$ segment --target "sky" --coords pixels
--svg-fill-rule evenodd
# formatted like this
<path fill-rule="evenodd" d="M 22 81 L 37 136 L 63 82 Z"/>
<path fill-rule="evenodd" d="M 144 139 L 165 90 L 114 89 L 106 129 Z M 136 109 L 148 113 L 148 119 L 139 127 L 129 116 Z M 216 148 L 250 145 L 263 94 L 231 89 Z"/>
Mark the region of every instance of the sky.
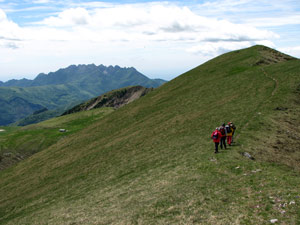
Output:
<path fill-rule="evenodd" d="M 134 67 L 143 74 L 151 78 L 159 78 L 170 80 L 183 73 L 221 54 L 234 50 L 248 47 L 258 44 L 262 44 L 278 50 L 295 57 L 300 58 L 300 0 L 222 0 L 152 1 L 144 0 L 140 1 L 132 0 L 123 1 L 111 0 L 96 1 L 90 0 L 0 0 L 0 81 L 6 81 L 12 79 L 33 79 L 40 73 L 50 73 L 75 64 L 118 65 L 122 67 Z"/>

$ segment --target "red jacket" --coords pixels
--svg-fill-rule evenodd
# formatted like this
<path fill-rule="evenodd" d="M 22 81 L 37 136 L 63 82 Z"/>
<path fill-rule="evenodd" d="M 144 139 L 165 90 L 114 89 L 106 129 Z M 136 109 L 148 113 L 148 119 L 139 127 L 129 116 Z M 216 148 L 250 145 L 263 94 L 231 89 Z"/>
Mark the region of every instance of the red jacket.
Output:
<path fill-rule="evenodd" d="M 213 140 L 213 142 L 218 142 L 216 143 L 220 142 L 220 140 L 222 136 L 221 132 L 218 130 L 214 130 L 216 131 L 212 132 L 211 137 Z M 217 134 L 217 138 L 215 140 L 213 137 L 215 133 Z"/>

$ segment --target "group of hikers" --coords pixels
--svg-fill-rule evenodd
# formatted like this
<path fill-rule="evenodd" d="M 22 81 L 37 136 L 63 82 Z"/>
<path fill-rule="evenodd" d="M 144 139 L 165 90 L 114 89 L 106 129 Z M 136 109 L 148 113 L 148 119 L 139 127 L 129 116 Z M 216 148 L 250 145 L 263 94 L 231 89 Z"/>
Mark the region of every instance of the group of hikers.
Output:
<path fill-rule="evenodd" d="M 220 143 L 220 147 L 222 150 L 224 146 L 225 150 L 227 148 L 226 144 L 226 140 L 230 147 L 233 142 L 233 137 L 236 129 L 235 125 L 231 122 L 228 122 L 228 124 L 223 123 L 220 127 L 216 127 L 215 131 L 211 134 L 211 138 L 212 138 L 215 145 L 215 153 L 219 153 L 218 149 Z"/>

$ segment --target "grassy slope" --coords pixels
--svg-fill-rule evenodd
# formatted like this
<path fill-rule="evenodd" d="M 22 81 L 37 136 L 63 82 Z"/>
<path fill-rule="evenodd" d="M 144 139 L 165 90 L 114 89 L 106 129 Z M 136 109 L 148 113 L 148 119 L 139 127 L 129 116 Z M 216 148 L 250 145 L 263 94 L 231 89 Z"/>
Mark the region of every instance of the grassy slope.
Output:
<path fill-rule="evenodd" d="M 62 117 L 55 118 L 42 122 L 38 124 L 27 126 L 23 128 L 17 127 L 2 127 L 6 132 L 0 132 L 0 155 L 1 159 L 0 164 L 0 170 L 8 167 L 14 164 L 20 160 L 32 155 L 42 150 L 47 148 L 61 139 L 62 139 L 79 131 L 85 127 L 97 121 L 106 115 L 114 111 L 112 108 L 105 108 L 91 111 L 81 112 L 73 115 L 69 115 Z M 59 129 L 65 129 L 68 131 L 64 133 L 59 133 Z"/>
<path fill-rule="evenodd" d="M 300 61 L 294 60 L 272 65 L 253 66 L 262 56 L 271 53 L 258 46 L 252 48 L 223 55 L 194 69 L 166 84 L 144 97 L 112 113 L 75 134 L 59 140 L 56 144 L 11 168 L 0 173 L 0 224 L 190 224 L 268 224 L 270 219 L 277 218 L 281 224 L 300 224 L 300 188 L 299 168 L 295 162 L 300 159 L 299 154 L 295 149 L 293 157 L 280 160 L 288 155 L 284 148 L 273 148 L 281 145 L 277 140 L 285 141 L 286 130 L 298 129 L 300 123 L 297 87 L 300 83 L 299 69 Z M 233 120 L 238 128 L 238 139 L 236 145 L 218 155 L 213 155 L 213 145 L 209 137 L 213 129 L 222 122 Z M 250 161 L 239 153 L 248 151 L 258 160 Z M 287 111 L 273 110 L 277 107 L 287 107 Z M 292 140 L 297 141 L 297 135 L 290 135 Z M 284 133 L 278 124 L 285 124 Z"/>

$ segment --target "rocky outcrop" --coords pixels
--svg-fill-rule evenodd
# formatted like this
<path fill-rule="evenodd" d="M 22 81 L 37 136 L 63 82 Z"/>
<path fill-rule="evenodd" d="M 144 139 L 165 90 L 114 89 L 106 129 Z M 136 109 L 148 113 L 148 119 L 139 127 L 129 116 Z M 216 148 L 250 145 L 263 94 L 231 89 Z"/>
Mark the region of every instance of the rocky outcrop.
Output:
<path fill-rule="evenodd" d="M 98 97 L 92 99 L 84 103 L 78 105 L 69 110 L 61 115 L 65 115 L 77 112 L 90 110 L 92 109 L 104 107 L 108 107 L 119 108 L 145 95 L 154 89 L 152 88 L 147 88 L 140 86 L 131 86 L 133 87 L 129 87 L 123 88 L 106 93 Z"/>

